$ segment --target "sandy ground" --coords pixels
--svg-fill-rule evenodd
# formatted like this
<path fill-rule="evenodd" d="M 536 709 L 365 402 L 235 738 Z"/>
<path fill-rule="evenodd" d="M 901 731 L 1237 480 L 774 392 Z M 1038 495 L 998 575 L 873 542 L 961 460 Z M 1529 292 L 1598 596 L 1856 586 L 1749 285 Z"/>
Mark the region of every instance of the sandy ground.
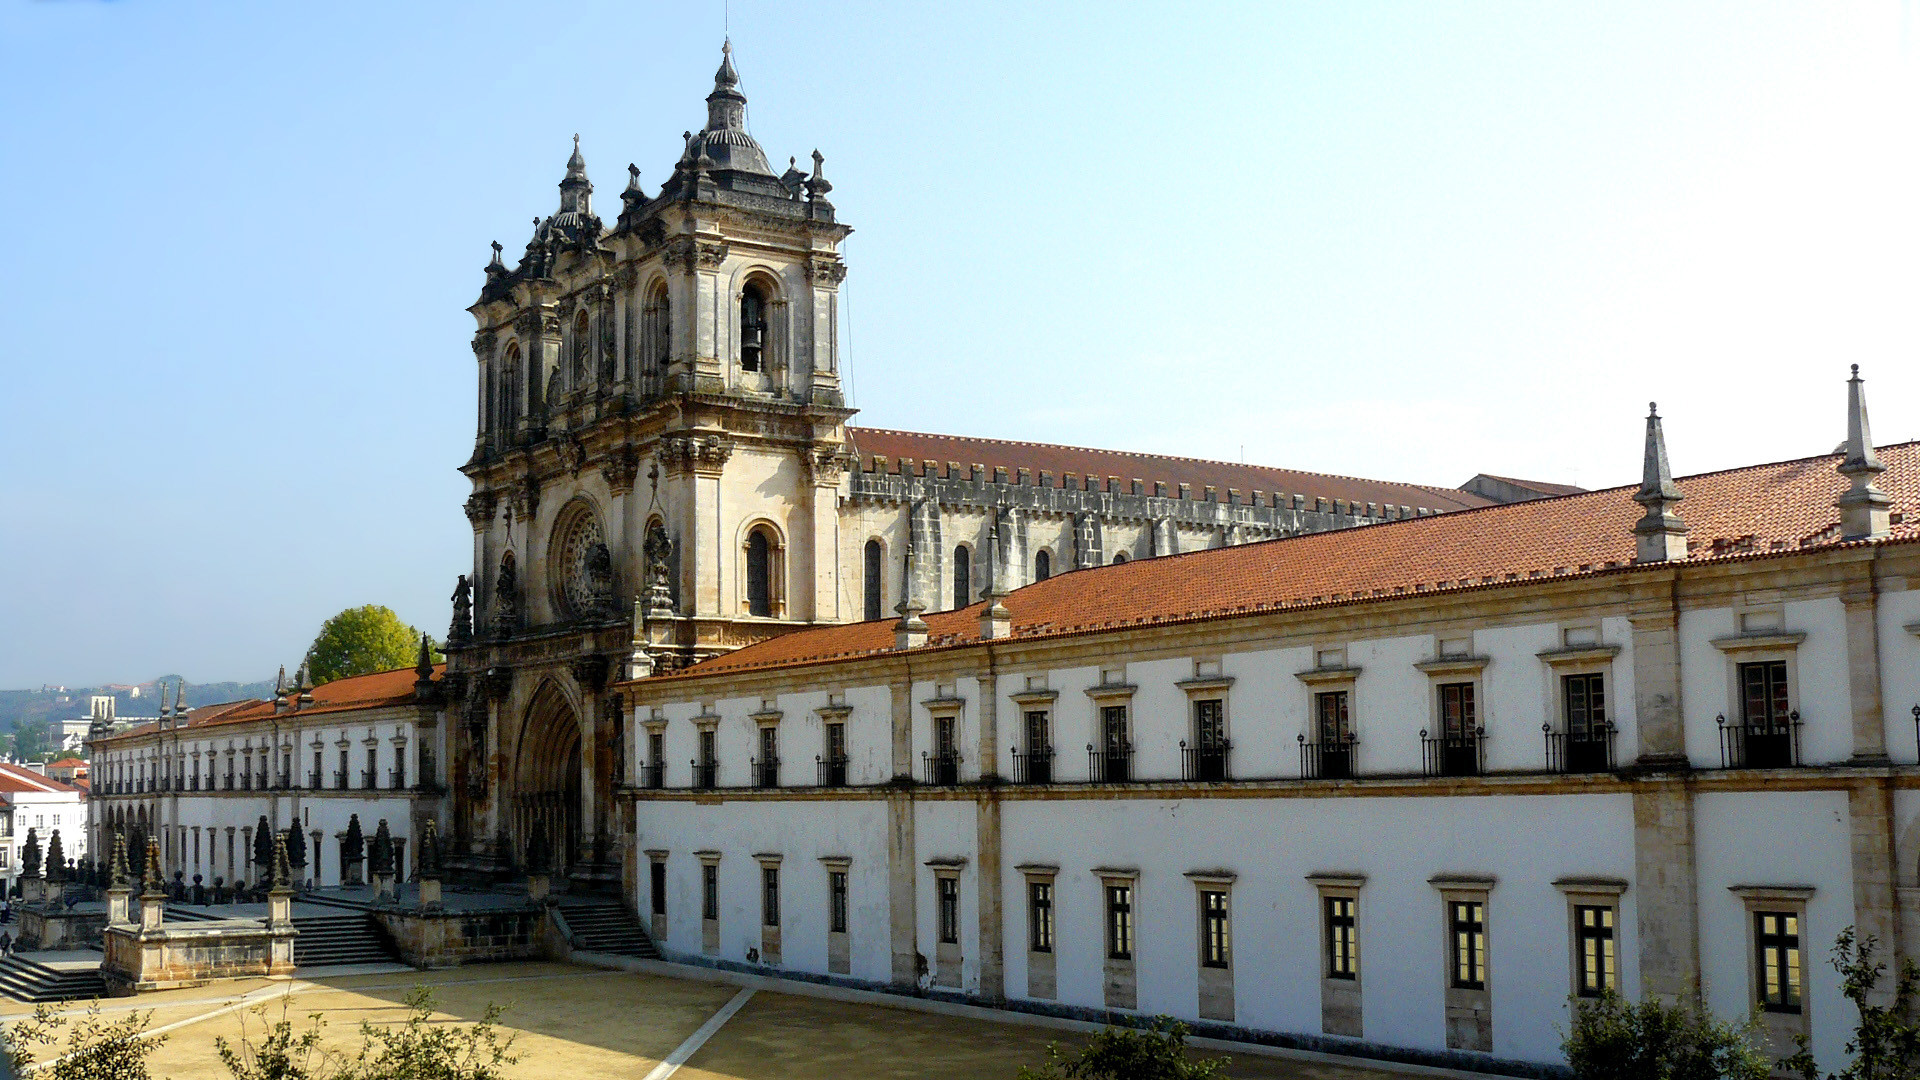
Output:
<path fill-rule="evenodd" d="M 132 1008 L 152 1012 L 153 1028 L 177 1025 L 151 1060 L 155 1076 L 184 1080 L 227 1080 L 228 1073 L 216 1055 L 215 1036 L 236 1040 L 244 1027 L 255 1036 L 284 1015 L 300 1028 L 320 1013 L 328 1045 L 347 1052 L 358 1048 L 360 1022 L 388 1023 L 404 1019 L 406 994 L 413 985 L 428 985 L 436 995 L 439 1018 L 471 1022 L 493 1002 L 507 1008 L 501 1024 L 517 1034 L 518 1063 L 506 1072 L 510 1080 L 583 1080 L 602 1077 L 643 1080 L 740 992 L 729 985 L 543 963 L 512 963 L 449 970 L 282 981 L 241 981 L 102 1003 L 109 1018 Z M 1048 1042 L 1075 1043 L 1075 1035 L 1042 1028 L 760 991 L 755 993 L 672 1074 L 674 1080 L 844 1080 L 855 1078 L 1012 1078 L 1021 1064 L 1040 1064 Z M 1406 1075 L 1242 1055 L 1229 1070 L 1230 1076 L 1274 1080 L 1401 1080 Z M 0 1020 L 14 1019 L 28 1010 L 15 1004 L 0 1012 Z"/>

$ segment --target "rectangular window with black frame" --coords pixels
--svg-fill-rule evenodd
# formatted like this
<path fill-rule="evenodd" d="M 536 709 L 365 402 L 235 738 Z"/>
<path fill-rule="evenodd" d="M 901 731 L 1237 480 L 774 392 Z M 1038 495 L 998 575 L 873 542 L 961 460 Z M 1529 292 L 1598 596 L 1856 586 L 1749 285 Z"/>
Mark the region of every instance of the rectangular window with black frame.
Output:
<path fill-rule="evenodd" d="M 831 933 L 844 934 L 848 932 L 848 875 L 846 871 L 835 870 L 829 872 L 829 929 Z"/>
<path fill-rule="evenodd" d="M 1054 750 L 1050 740 L 1050 715 L 1046 709 L 1026 710 L 1023 716 L 1022 742 L 1014 747 L 1015 779 L 1017 783 L 1038 784 L 1051 783 Z"/>
<path fill-rule="evenodd" d="M 1487 985 L 1487 973 L 1484 904 L 1479 901 L 1450 901 L 1448 905 L 1451 936 L 1451 984 L 1454 989 L 1485 990 Z"/>
<path fill-rule="evenodd" d="M 945 944 L 958 944 L 960 920 L 959 879 L 953 876 L 938 876 L 936 880 L 938 903 L 937 909 L 939 942 Z"/>
<path fill-rule="evenodd" d="M 1793 767 L 1799 765 L 1799 737 L 1800 715 L 1792 709 L 1786 661 L 1775 660 L 1739 664 L 1737 670 L 1741 695 L 1739 722 L 1730 726 L 1720 719 L 1724 765 L 1728 767 L 1765 769 Z"/>
<path fill-rule="evenodd" d="M 1351 727 L 1350 706 L 1350 690 L 1317 692 L 1314 696 L 1314 735 L 1312 740 L 1300 735 L 1302 756 L 1301 764 L 1302 776 L 1307 779 L 1350 779 L 1354 774 L 1354 738 Z"/>
<path fill-rule="evenodd" d="M 1054 932 L 1053 889 L 1052 883 L 1047 881 L 1030 881 L 1028 889 L 1029 909 L 1029 951 L 1048 953 L 1053 951 Z"/>
<path fill-rule="evenodd" d="M 1754 915 L 1756 959 L 1758 972 L 1757 1003 L 1767 1012 L 1797 1014 L 1802 1011 L 1802 981 L 1799 915 L 1793 912 L 1756 911 Z"/>
<path fill-rule="evenodd" d="M 1428 775 L 1449 776 L 1472 776 L 1481 773 L 1484 732 L 1477 722 L 1474 682 L 1439 684 L 1436 688 L 1439 708 L 1440 730 L 1434 737 L 1422 731 Z"/>
<path fill-rule="evenodd" d="M 957 727 L 957 718 L 953 716 L 940 716 L 933 719 L 933 751 L 923 755 L 925 766 L 925 783 L 938 786 L 951 786 L 959 783 L 960 755 L 958 750 Z"/>
<path fill-rule="evenodd" d="M 699 749 L 699 756 L 694 763 L 694 787 L 701 789 L 711 789 L 717 786 L 717 734 L 712 728 L 703 728 L 699 733 L 698 743 Z"/>
<path fill-rule="evenodd" d="M 754 765 L 756 787 L 763 788 L 777 788 L 779 784 L 778 728 L 772 725 L 764 725 L 759 730 L 759 755 Z"/>
<path fill-rule="evenodd" d="M 1193 718 L 1193 742 L 1189 745 L 1183 744 L 1186 780 L 1202 782 L 1214 782 L 1228 780 L 1230 744 L 1226 736 L 1224 700 L 1214 699 L 1196 699 L 1192 704 Z"/>
<path fill-rule="evenodd" d="M 1132 747 L 1130 739 L 1129 706 L 1125 704 L 1107 704 L 1100 708 L 1100 744 L 1089 747 L 1090 761 L 1089 779 L 1096 783 L 1125 783 L 1131 779 L 1131 767 Z"/>
<path fill-rule="evenodd" d="M 1133 953 L 1132 887 L 1128 884 L 1110 883 L 1105 888 L 1107 923 L 1107 957 L 1114 960 L 1130 960 Z"/>
<path fill-rule="evenodd" d="M 1231 948 L 1229 906 L 1229 894 L 1223 890 L 1202 890 L 1200 894 L 1202 921 L 1202 964 L 1208 968 L 1230 968 Z"/>
<path fill-rule="evenodd" d="M 775 866 L 762 866 L 763 901 L 763 926 L 776 927 L 780 926 L 780 904 L 779 869 Z"/>
<path fill-rule="evenodd" d="M 1609 992 L 1617 991 L 1617 960 L 1615 934 L 1615 909 L 1610 906 L 1577 905 L 1574 909 L 1576 954 L 1578 965 L 1576 993 L 1582 998 L 1598 998 Z"/>
<path fill-rule="evenodd" d="M 660 789 L 665 787 L 664 778 L 664 732 L 650 731 L 647 736 L 647 763 L 644 767 L 644 787 L 651 789 Z"/>
<path fill-rule="evenodd" d="M 825 753 L 819 764 L 820 768 L 819 785 L 826 787 L 846 786 L 848 781 L 848 763 L 845 726 L 844 722 L 830 722 L 824 725 Z"/>
<path fill-rule="evenodd" d="M 717 865 L 705 862 L 702 866 L 702 919 L 709 921 L 718 921 L 718 892 Z"/>
<path fill-rule="evenodd" d="M 1572 773 L 1592 773 L 1609 771 L 1613 768 L 1612 748 L 1613 727 L 1607 717 L 1603 674 L 1595 672 L 1565 675 L 1561 679 L 1564 731 L 1556 737 L 1549 728 L 1549 771 Z"/>
<path fill-rule="evenodd" d="M 1328 978 L 1353 980 L 1358 977 L 1356 902 L 1352 897 L 1329 896 L 1324 898 L 1325 944 L 1325 973 Z"/>
<path fill-rule="evenodd" d="M 650 913 L 657 916 L 664 916 L 667 912 L 667 869 L 665 860 L 653 860 L 650 866 Z"/>

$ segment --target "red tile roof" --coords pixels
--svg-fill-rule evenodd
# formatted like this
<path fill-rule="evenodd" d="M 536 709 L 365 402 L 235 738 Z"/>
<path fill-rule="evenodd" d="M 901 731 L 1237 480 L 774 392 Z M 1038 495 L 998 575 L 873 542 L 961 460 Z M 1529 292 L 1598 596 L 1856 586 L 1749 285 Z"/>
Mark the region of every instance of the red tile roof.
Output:
<path fill-rule="evenodd" d="M 284 716 L 305 716 L 408 704 L 413 700 L 417 671 L 410 667 L 337 680 L 317 686 L 313 692 L 314 702 L 278 715 Z M 275 716 L 273 701 L 267 700 L 245 700 L 188 709 L 186 728 L 198 728 L 247 722 Z M 158 722 L 143 724 L 105 740 L 96 741 L 95 746 L 155 732 Z M 433 668 L 436 680 L 444 675 L 445 664 Z"/>
<path fill-rule="evenodd" d="M 0 792 L 21 794 L 74 793 L 81 789 L 42 775 L 17 764 L 0 763 Z"/>
<path fill-rule="evenodd" d="M 1039 638 L 1277 610 L 1594 574 L 1631 566 L 1636 548 L 1632 528 L 1644 510 L 1631 500 L 1635 487 L 1617 488 L 1150 559 L 1068 573 L 1019 589 L 1007 597 L 1015 638 Z M 1835 471 L 1840 455 L 1828 455 L 1681 478 L 1678 514 L 1689 527 L 1690 563 L 1840 545 L 1835 499 L 1848 485 Z M 658 678 L 684 678 L 890 652 L 894 641 L 894 619 L 804 630 L 771 639 Z M 1878 480 L 1894 501 L 1894 540 L 1920 540 L 1920 442 L 1881 449 L 1888 470 Z M 931 647 L 977 643 L 979 603 L 962 610 L 927 614 Z"/>
<path fill-rule="evenodd" d="M 871 469 L 875 455 L 885 458 L 887 471 L 897 471 L 901 457 L 917 463 L 933 461 L 943 474 L 949 462 L 958 463 L 963 471 L 978 463 L 989 472 L 1001 467 L 1015 480 L 1020 469 L 1031 470 L 1035 484 L 1041 471 L 1050 472 L 1053 485 L 1061 485 L 1065 473 L 1094 477 L 1103 491 L 1108 477 L 1118 477 L 1123 491 L 1130 491 L 1131 480 L 1143 480 L 1150 495 L 1156 482 L 1166 483 L 1169 494 L 1177 493 L 1179 483 L 1190 484 L 1192 498 L 1202 498 L 1206 487 L 1216 487 L 1219 500 L 1224 502 L 1230 489 L 1239 490 L 1245 502 L 1257 489 L 1270 498 L 1274 493 L 1423 508 L 1446 511 L 1487 505 L 1491 501 L 1463 490 L 1369 480 L 1269 467 L 1178 457 L 850 426 L 847 432 L 864 469 Z"/>
<path fill-rule="evenodd" d="M 47 768 L 86 768 L 88 763 L 84 760 L 76 757 L 67 757 L 48 764 Z"/>
<path fill-rule="evenodd" d="M 1578 486 L 1548 482 L 1528 480 L 1483 473 L 1478 475 L 1516 487 L 1546 495 L 1563 495 L 1581 493 L 1588 490 Z"/>

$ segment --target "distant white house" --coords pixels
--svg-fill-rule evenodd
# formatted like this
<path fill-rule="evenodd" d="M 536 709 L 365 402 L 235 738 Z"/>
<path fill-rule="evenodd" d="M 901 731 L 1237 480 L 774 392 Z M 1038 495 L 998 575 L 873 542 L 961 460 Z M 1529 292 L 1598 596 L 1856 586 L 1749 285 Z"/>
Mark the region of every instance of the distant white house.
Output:
<path fill-rule="evenodd" d="M 81 787 L 55 780 L 20 764 L 0 763 L 0 875 L 10 893 L 20 872 L 20 852 L 26 842 L 29 829 L 36 833 L 44 857 L 54 831 L 59 831 L 65 856 L 76 860 L 87 853 L 85 790 Z"/>

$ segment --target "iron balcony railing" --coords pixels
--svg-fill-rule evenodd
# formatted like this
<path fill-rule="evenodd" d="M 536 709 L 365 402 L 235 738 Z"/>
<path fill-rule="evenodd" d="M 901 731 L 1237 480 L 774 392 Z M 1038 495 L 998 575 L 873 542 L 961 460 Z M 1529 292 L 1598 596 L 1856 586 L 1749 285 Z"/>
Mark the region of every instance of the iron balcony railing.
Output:
<path fill-rule="evenodd" d="M 759 788 L 779 788 L 779 757 L 765 759 L 749 759 L 755 786 Z"/>
<path fill-rule="evenodd" d="M 1087 747 L 1089 762 L 1088 783 L 1101 784 L 1128 783 L 1133 779 L 1131 764 L 1134 751 L 1130 741 L 1102 749 L 1097 748 L 1089 743 Z"/>
<path fill-rule="evenodd" d="M 250 772 L 241 775 L 241 789 L 249 791 L 253 790 L 254 786 L 254 780 L 253 776 Z"/>
<path fill-rule="evenodd" d="M 1318 741 L 1309 741 L 1304 734 L 1297 736 L 1300 755 L 1300 774 L 1302 779 L 1350 779 L 1356 776 L 1355 753 L 1357 738 L 1349 732 L 1331 739 Z"/>
<path fill-rule="evenodd" d="M 1590 773 L 1611 772 L 1614 768 L 1614 745 L 1615 725 L 1604 723 L 1584 730 L 1569 733 L 1555 732 L 1549 722 L 1542 727 L 1546 745 L 1547 771 L 1557 773 Z"/>
<path fill-rule="evenodd" d="M 344 770 L 335 770 L 333 773 L 334 787 L 339 790 L 348 790 L 348 773 Z"/>
<path fill-rule="evenodd" d="M 1231 779 L 1230 766 L 1231 740 L 1221 739 L 1216 741 L 1207 741 L 1191 746 L 1183 739 L 1180 744 L 1183 764 L 1183 778 L 1188 781 L 1207 782 L 1225 781 Z"/>
<path fill-rule="evenodd" d="M 399 791 L 405 789 L 407 785 L 405 767 L 398 767 L 389 770 L 389 782 L 391 790 Z"/>
<path fill-rule="evenodd" d="M 308 788 L 319 791 L 322 787 L 322 781 L 323 777 L 321 771 L 315 770 L 308 773 Z"/>
<path fill-rule="evenodd" d="M 691 763 L 692 767 L 693 787 L 697 789 L 706 790 L 714 789 L 717 785 L 717 761 L 700 762 L 694 759 Z"/>
<path fill-rule="evenodd" d="M 1800 743 L 1801 716 L 1796 709 L 1784 717 L 1771 717 L 1756 721 L 1729 724 L 1724 715 L 1717 716 L 1724 768 L 1745 768 L 1764 769 L 1797 767 L 1801 764 Z"/>
<path fill-rule="evenodd" d="M 1486 736 L 1484 727 L 1476 727 L 1468 730 L 1431 736 L 1425 728 L 1420 733 L 1423 751 L 1423 769 L 1427 776 L 1476 776 L 1484 772 L 1484 752 Z"/>
<path fill-rule="evenodd" d="M 235 789 L 235 778 L 233 774 L 229 773 L 224 777 L 223 790 L 231 791 Z"/>
<path fill-rule="evenodd" d="M 372 790 L 377 788 L 377 777 L 375 769 L 361 769 L 362 788 L 368 790 Z"/>
<path fill-rule="evenodd" d="M 816 755 L 817 778 L 818 787 L 841 787 L 848 786 L 848 758 L 844 755 L 825 757 Z"/>
<path fill-rule="evenodd" d="M 664 763 L 658 762 L 641 766 L 641 786 L 650 789 L 661 789 L 665 787 Z"/>
<path fill-rule="evenodd" d="M 957 751 L 947 751 L 936 753 L 923 751 L 923 782 L 929 785 L 940 786 L 953 786 L 959 783 L 960 767 L 963 758 Z"/>
<path fill-rule="evenodd" d="M 1023 754 L 1017 744 L 1012 749 L 1014 781 L 1021 784 L 1045 784 L 1054 782 L 1054 769 L 1053 764 L 1055 753 L 1053 746 L 1044 746 L 1031 753 Z"/>

